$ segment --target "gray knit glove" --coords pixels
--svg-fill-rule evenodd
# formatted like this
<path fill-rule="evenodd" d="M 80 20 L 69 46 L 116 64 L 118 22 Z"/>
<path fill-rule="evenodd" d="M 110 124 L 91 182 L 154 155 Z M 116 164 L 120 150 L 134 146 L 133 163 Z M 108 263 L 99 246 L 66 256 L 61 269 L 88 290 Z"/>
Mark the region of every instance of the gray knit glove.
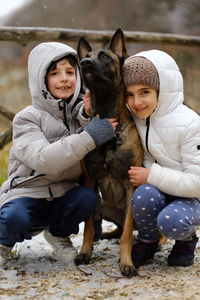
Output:
<path fill-rule="evenodd" d="M 97 147 L 109 141 L 110 140 L 115 138 L 116 136 L 115 132 L 110 122 L 106 119 L 100 119 L 96 117 L 94 117 L 90 123 L 85 127 L 84 126 L 84 130 L 88 132 L 93 139 Z"/>

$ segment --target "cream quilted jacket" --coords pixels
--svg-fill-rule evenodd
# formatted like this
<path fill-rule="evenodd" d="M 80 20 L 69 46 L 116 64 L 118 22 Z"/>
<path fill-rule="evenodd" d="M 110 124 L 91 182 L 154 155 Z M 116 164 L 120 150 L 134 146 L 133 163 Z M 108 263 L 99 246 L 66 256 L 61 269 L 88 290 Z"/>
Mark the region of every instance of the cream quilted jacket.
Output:
<path fill-rule="evenodd" d="M 153 185 L 163 192 L 173 195 L 184 197 L 191 197 L 200 198 L 200 118 L 198 114 L 183 104 L 184 99 L 183 90 L 183 81 L 182 76 L 176 63 L 173 58 L 163 51 L 155 50 L 149 50 L 137 54 L 137 56 L 141 56 L 146 58 L 154 64 L 158 72 L 160 81 L 160 88 L 157 108 L 147 120 L 140 120 L 135 118 L 136 125 L 145 151 L 144 160 L 144 166 L 150 169 L 148 179 L 148 183 Z"/>

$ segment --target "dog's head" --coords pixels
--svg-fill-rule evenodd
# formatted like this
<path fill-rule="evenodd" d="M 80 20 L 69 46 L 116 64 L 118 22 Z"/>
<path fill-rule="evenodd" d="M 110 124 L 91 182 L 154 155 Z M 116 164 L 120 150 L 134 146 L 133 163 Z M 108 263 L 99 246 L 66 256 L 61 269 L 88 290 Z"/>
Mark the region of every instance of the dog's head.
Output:
<path fill-rule="evenodd" d="M 112 37 L 107 49 L 102 49 L 98 51 L 93 51 L 90 45 L 86 39 L 82 37 L 79 39 L 77 51 L 80 60 L 81 72 L 84 82 L 85 86 L 90 90 L 91 96 L 91 112 L 93 116 L 97 114 L 102 118 L 107 117 L 116 117 L 118 108 L 118 99 L 121 92 L 122 86 L 122 78 L 121 74 L 122 68 L 124 61 L 127 56 L 124 39 L 124 35 L 121 29 L 117 29 Z"/>

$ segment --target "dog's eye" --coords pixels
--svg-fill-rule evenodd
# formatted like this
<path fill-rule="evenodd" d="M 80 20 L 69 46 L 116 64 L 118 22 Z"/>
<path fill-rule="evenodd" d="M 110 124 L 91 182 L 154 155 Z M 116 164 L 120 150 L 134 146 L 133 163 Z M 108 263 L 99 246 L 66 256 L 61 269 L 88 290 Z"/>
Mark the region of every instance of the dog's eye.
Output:
<path fill-rule="evenodd" d="M 104 54 L 102 56 L 103 59 L 107 59 L 108 57 L 108 55 Z"/>
<path fill-rule="evenodd" d="M 100 56 L 102 60 L 103 58 L 105 60 L 109 58 L 109 56 L 104 52 L 100 52 Z"/>

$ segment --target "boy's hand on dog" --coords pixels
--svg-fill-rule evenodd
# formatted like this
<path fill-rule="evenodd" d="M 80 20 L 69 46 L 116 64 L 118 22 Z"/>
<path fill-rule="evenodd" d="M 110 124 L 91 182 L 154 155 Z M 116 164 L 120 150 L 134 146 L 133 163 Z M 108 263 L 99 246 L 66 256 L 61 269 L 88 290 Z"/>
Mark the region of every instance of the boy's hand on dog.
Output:
<path fill-rule="evenodd" d="M 128 172 L 130 182 L 135 186 L 138 186 L 142 184 L 146 184 L 147 183 L 147 179 L 149 174 L 149 169 L 141 167 L 131 167 Z"/>
<path fill-rule="evenodd" d="M 85 111 L 88 116 L 90 116 L 91 112 L 90 107 L 90 101 L 91 99 L 89 90 L 88 92 L 87 90 L 83 98 L 83 103 Z"/>
<path fill-rule="evenodd" d="M 90 116 L 91 113 L 90 106 L 91 99 L 90 92 L 87 90 L 83 98 L 83 102 L 85 111 L 88 116 Z M 116 129 L 119 123 L 115 120 L 117 119 L 111 118 L 113 119 L 108 119 L 108 120 L 111 124 L 114 130 Z M 99 117 L 98 114 L 97 117 Z"/>

